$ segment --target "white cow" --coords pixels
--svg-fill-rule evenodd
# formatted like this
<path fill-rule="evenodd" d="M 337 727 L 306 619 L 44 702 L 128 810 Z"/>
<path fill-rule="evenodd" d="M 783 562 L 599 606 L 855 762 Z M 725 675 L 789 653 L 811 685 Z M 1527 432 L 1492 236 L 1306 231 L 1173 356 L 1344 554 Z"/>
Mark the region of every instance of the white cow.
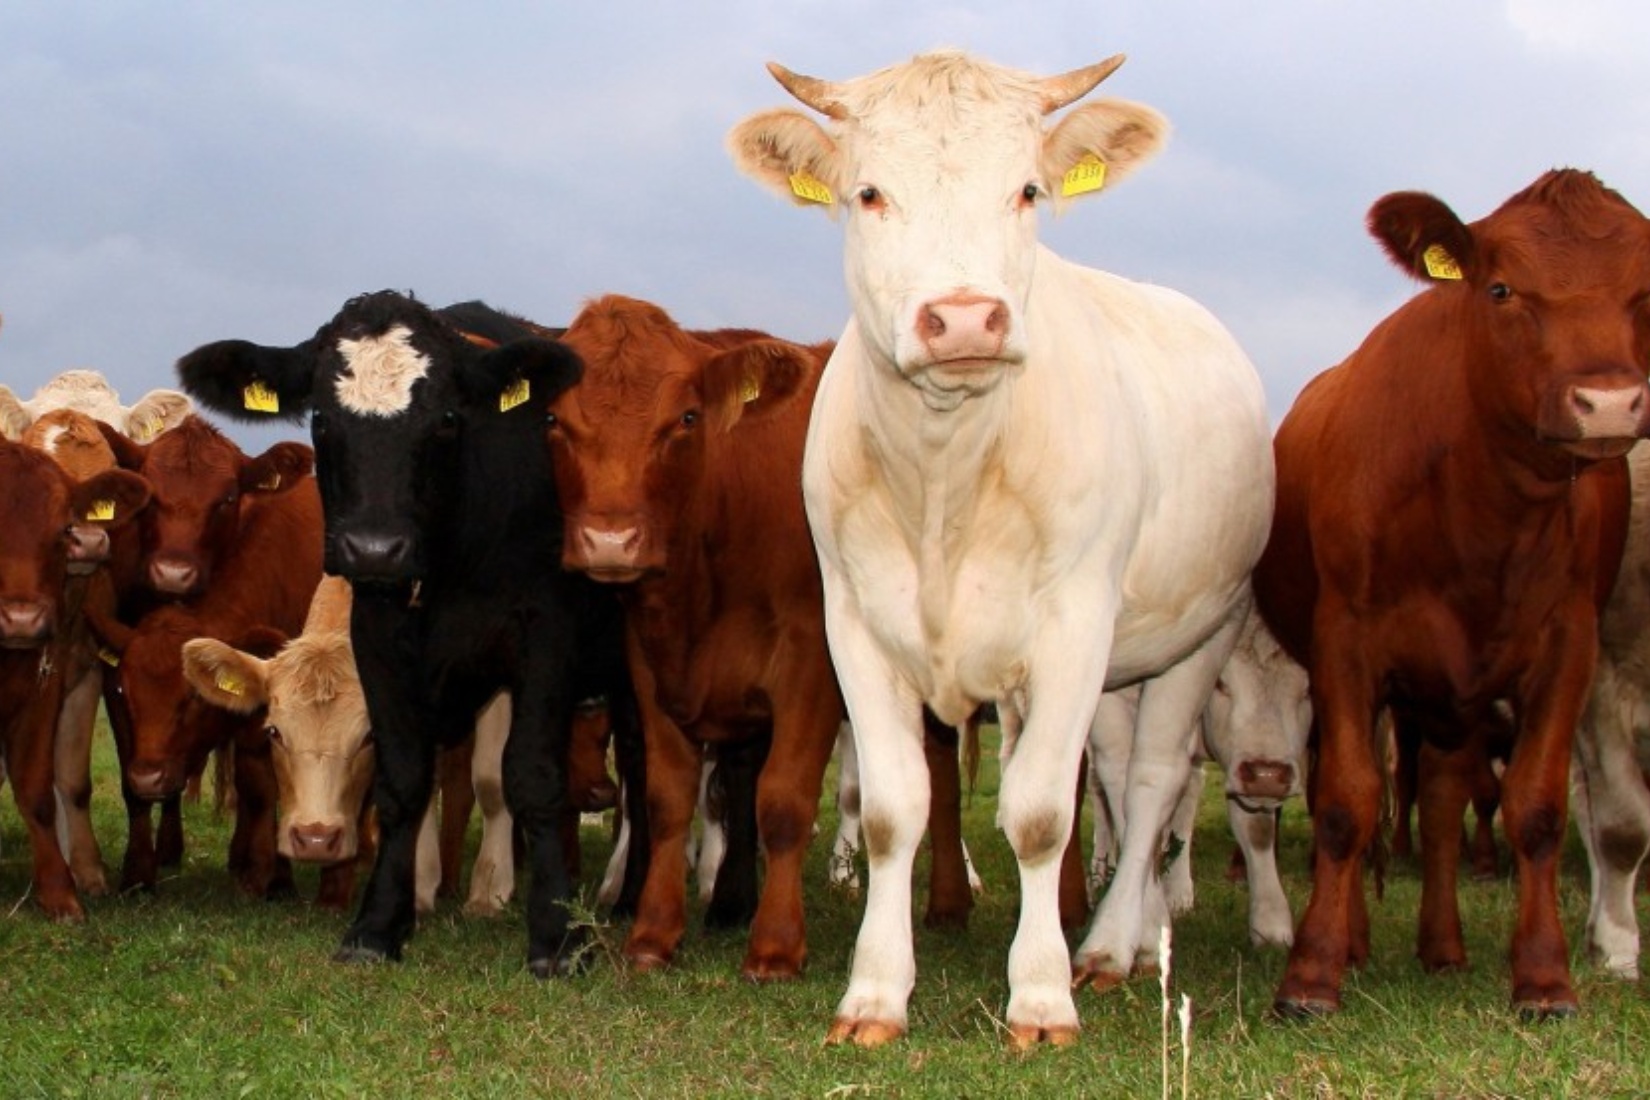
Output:
<path fill-rule="evenodd" d="M 1014 1044 L 1073 1041 L 1079 1028 L 1072 984 L 1115 982 L 1158 948 L 1142 939 L 1141 904 L 1169 815 L 1187 777 L 1193 728 L 1241 625 L 1236 608 L 1268 533 L 1274 481 L 1267 416 L 1258 375 L 1232 338 L 1205 310 L 1179 294 L 1075 265 L 1037 244 L 1037 209 L 1121 178 L 1161 146 L 1167 123 L 1147 107 L 1109 99 L 1075 109 L 1046 131 L 1038 120 L 1088 93 L 1122 58 L 1044 80 L 945 51 L 839 84 L 769 68 L 793 96 L 833 120 L 829 130 L 795 109 L 764 112 L 736 126 L 728 143 L 742 170 L 799 202 L 839 200 L 846 219 L 846 274 L 853 312 L 819 387 L 804 458 L 804 493 L 824 579 L 828 634 L 859 752 L 869 885 L 850 981 L 828 1037 L 873 1046 L 903 1034 L 916 973 L 911 931 L 911 872 L 929 801 L 920 705 L 956 726 L 983 702 L 996 701 L 1010 748 L 1001 779 L 998 820 L 1020 862 L 1021 918 L 1009 956 L 1007 1021 Z M 1072 962 L 1061 933 L 1056 889 L 1085 739 L 1103 689 L 1144 683 L 1128 781 L 1127 828 L 1114 884 Z"/>
<path fill-rule="evenodd" d="M 1588 944 L 1601 964 L 1618 977 L 1635 981 L 1639 975 L 1640 938 L 1634 902 L 1638 871 L 1650 849 L 1650 651 L 1650 634 L 1644 627 L 1650 615 L 1650 449 L 1640 443 L 1629 455 L 1632 500 L 1625 554 L 1611 597 L 1600 619 L 1600 648 L 1591 699 L 1574 741 L 1571 804 L 1591 867 L 1591 901 L 1587 929 Z"/>

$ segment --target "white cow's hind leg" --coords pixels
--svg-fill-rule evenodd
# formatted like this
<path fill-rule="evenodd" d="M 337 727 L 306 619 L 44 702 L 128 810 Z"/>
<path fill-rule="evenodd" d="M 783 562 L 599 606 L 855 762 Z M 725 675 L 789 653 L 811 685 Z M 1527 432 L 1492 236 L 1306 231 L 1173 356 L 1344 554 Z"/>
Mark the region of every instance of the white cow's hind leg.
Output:
<path fill-rule="evenodd" d="M 828 870 L 830 883 L 857 895 L 861 886 L 857 863 L 859 849 L 861 800 L 858 759 L 850 726 L 845 721 L 840 728 L 837 742 L 839 779 L 837 795 L 838 825 L 829 855 Z"/>
<path fill-rule="evenodd" d="M 1201 761 L 1193 759 L 1188 778 L 1171 818 L 1165 848 L 1167 872 L 1163 887 L 1168 912 L 1174 916 L 1189 912 L 1194 904 L 1195 890 L 1192 874 L 1192 841 L 1197 814 L 1203 791 L 1205 776 Z"/>
<path fill-rule="evenodd" d="M 1121 855 L 1113 881 L 1073 962 L 1078 979 L 1102 990 L 1125 980 L 1137 960 L 1157 962 L 1159 921 L 1147 918 L 1148 889 L 1157 872 L 1164 833 L 1189 778 L 1199 716 L 1235 641 L 1239 623 L 1231 620 L 1197 651 L 1143 686 L 1130 756 L 1124 803 Z"/>
<path fill-rule="evenodd" d="M 441 876 L 439 833 L 439 813 L 438 790 L 432 794 L 419 828 L 415 851 L 415 911 L 419 914 L 433 913 L 436 906 L 436 898 Z"/>
<path fill-rule="evenodd" d="M 497 914 L 513 897 L 515 871 L 511 816 L 505 801 L 503 785 L 503 756 L 511 725 L 511 695 L 500 691 L 478 714 L 475 727 L 475 741 L 472 759 L 472 782 L 482 817 L 482 838 L 471 875 L 470 888 L 464 910 L 470 916 L 489 916 Z"/>
<path fill-rule="evenodd" d="M 70 867 L 77 890 L 85 896 L 102 896 L 109 890 L 100 849 L 92 825 L 89 806 L 92 789 L 91 762 L 92 742 L 102 683 L 101 666 L 94 666 L 76 684 L 70 685 L 61 705 L 54 747 L 54 782 L 58 812 L 56 820 L 59 845 Z"/>

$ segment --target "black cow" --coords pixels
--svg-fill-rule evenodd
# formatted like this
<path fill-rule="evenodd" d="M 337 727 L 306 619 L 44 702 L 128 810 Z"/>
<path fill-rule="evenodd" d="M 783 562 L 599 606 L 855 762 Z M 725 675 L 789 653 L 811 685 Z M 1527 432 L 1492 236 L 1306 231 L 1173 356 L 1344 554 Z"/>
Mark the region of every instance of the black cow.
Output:
<path fill-rule="evenodd" d="M 374 790 L 382 844 L 359 911 L 334 959 L 348 962 L 398 959 L 414 925 L 414 851 L 419 822 L 432 789 L 436 747 L 463 738 L 480 707 L 500 688 L 512 692 L 512 724 L 504 759 L 505 798 L 525 841 L 530 880 L 527 904 L 529 968 L 539 978 L 566 972 L 576 959 L 579 933 L 569 922 L 570 877 L 558 831 L 566 810 L 566 746 L 572 707 L 583 697 L 606 692 L 620 715 L 632 710 L 621 657 L 597 667 L 618 670 L 623 683 L 576 683 L 579 638 L 592 621 L 618 613 L 608 594 L 559 569 L 563 518 L 541 439 L 545 403 L 581 375 L 579 358 L 538 328 L 472 302 L 438 313 L 407 295 L 386 291 L 355 297 L 311 338 L 289 349 L 228 340 L 199 348 L 177 363 L 182 386 L 210 408 L 241 418 L 296 417 L 308 410 L 326 521 L 325 568 L 353 584 L 352 641 L 379 753 Z M 508 385 L 530 371 L 538 393 Z"/>

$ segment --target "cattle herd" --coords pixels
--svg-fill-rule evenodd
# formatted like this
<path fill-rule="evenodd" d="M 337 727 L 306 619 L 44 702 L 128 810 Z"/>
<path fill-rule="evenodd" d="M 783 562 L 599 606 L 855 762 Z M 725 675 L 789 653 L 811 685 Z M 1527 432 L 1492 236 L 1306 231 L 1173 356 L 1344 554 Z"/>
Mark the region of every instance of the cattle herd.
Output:
<path fill-rule="evenodd" d="M 799 104 L 738 122 L 727 145 L 741 171 L 802 207 L 823 206 L 843 221 L 851 318 L 836 342 L 806 346 L 753 330 L 686 331 L 658 305 L 609 294 L 553 329 L 470 302 L 438 310 L 393 291 L 360 295 L 290 348 L 221 340 L 178 360 L 182 394 L 159 389 L 128 409 L 94 372 L 62 374 L 25 402 L 0 385 L 0 755 L 31 844 L 33 899 L 50 919 L 83 920 L 82 897 L 112 890 L 87 813 L 93 719 L 101 701 L 116 743 L 130 832 L 118 889 L 150 888 L 183 848 L 179 797 L 218 751 L 236 796 L 230 870 L 257 897 L 292 891 L 292 860 L 325 864 L 317 903 L 356 911 L 333 957 L 344 963 L 397 958 L 440 885 L 452 889 L 472 801 L 488 820 L 468 907 L 495 911 L 523 873 L 528 969 L 543 979 L 576 970 L 576 813 L 619 802 L 626 831 L 601 895 L 630 921 L 623 954 L 639 971 L 670 965 L 685 932 L 693 815 L 714 806 L 718 852 L 698 852 L 707 924 L 750 928 L 741 973 L 757 982 L 797 977 L 806 964 L 802 871 L 833 749 L 842 744 L 844 852 L 868 861 L 862 926 L 828 1039 L 872 1046 L 903 1036 L 916 977 L 911 878 L 924 835 L 934 844 L 928 922 L 964 924 L 972 901 L 959 823 L 958 754 L 986 713 L 1002 725 L 999 821 L 1019 864 L 1020 921 L 1007 957 L 1009 1033 L 1016 1047 L 1077 1038 L 1076 993 L 1155 966 L 1170 916 L 1191 903 L 1184 845 L 1208 758 L 1218 762 L 1250 885 L 1249 937 L 1290 949 L 1273 1008 L 1286 1016 L 1337 1011 L 1344 972 L 1370 956 L 1365 874 L 1385 844 L 1380 807 L 1395 788 L 1417 809 L 1423 882 L 1415 950 L 1432 971 L 1466 964 L 1455 885 L 1467 804 L 1498 817 L 1518 874 L 1510 966 L 1514 1010 L 1537 1019 L 1578 1011 L 1557 904 L 1557 861 L 1572 808 L 1593 869 L 1587 944 L 1614 975 L 1638 977 L 1635 883 L 1650 837 L 1650 450 L 1650 221 L 1587 172 L 1555 169 L 1472 223 L 1418 191 L 1379 198 L 1367 225 L 1388 258 L 1426 287 L 1305 388 L 1273 437 L 1256 369 L 1218 321 L 1187 297 L 1067 262 L 1036 241 L 1037 212 L 1113 186 L 1158 151 L 1168 124 L 1148 106 L 1087 96 L 1123 59 L 1044 79 L 942 51 L 842 83 L 769 68 Z M 1310 902 L 1295 925 L 1272 854 L 1277 806 L 1305 791 L 1314 824 Z M 247 456 L 197 410 L 244 420 L 307 419 L 312 439 Z M 1094 800 L 1093 863 L 1085 872 L 1076 830 L 1085 789 Z M 605 781 L 608 733 L 620 782 Z"/>

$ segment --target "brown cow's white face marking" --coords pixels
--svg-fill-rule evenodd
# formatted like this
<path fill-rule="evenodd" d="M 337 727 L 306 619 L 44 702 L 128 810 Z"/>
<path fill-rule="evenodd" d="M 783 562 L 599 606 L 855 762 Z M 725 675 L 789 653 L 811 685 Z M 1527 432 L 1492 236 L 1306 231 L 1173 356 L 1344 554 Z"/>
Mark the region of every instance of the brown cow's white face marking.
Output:
<path fill-rule="evenodd" d="M 405 412 L 410 406 L 412 385 L 429 374 L 430 360 L 413 347 L 411 330 L 403 325 L 397 325 L 381 335 L 360 340 L 341 339 L 337 347 L 346 367 L 337 377 L 335 384 L 338 400 L 344 408 L 361 415 L 389 418 Z"/>

